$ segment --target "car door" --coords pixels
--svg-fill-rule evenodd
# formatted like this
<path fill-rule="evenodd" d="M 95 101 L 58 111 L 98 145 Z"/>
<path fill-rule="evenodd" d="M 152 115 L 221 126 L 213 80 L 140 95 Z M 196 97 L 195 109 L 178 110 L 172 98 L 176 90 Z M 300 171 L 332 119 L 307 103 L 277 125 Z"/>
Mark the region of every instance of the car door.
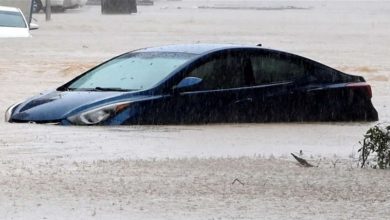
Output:
<path fill-rule="evenodd" d="M 350 93 L 345 88 L 345 82 L 352 81 L 351 76 L 341 74 L 330 68 L 298 56 L 286 53 L 273 51 L 269 51 L 265 53 L 257 53 L 253 55 L 251 59 L 254 70 L 256 85 L 268 84 L 270 93 L 262 104 L 270 107 L 264 111 L 273 121 L 307 121 L 338 120 L 343 119 L 341 113 L 346 111 L 347 107 L 351 101 Z"/>
<path fill-rule="evenodd" d="M 257 111 L 254 117 L 256 121 L 292 121 L 301 120 L 305 115 L 305 108 L 304 87 L 307 85 L 302 81 L 307 78 L 307 73 L 305 63 L 298 59 L 295 59 L 289 55 L 281 52 L 264 50 L 259 50 L 250 54 L 250 56 L 255 80 L 255 85 L 253 88 L 256 97 L 254 105 L 256 106 Z"/>
<path fill-rule="evenodd" d="M 364 94 L 370 94 L 371 92 L 368 84 L 360 83 L 365 81 L 361 77 L 344 74 L 336 70 L 318 63 L 307 61 L 308 71 L 308 75 L 313 79 L 305 87 L 304 94 L 305 92 L 305 101 L 307 108 L 307 114 L 308 120 L 325 121 L 334 121 L 351 120 L 356 118 L 361 120 L 365 118 L 364 113 L 359 115 L 359 111 L 356 110 L 363 107 L 356 104 L 356 99 L 360 96 L 362 91 L 367 92 Z M 367 97 L 359 100 L 367 100 Z M 358 107 L 355 110 L 354 107 Z"/>
<path fill-rule="evenodd" d="M 234 122 L 242 120 L 242 116 L 251 115 L 250 109 L 252 104 L 251 95 L 247 90 L 253 81 L 253 75 L 247 75 L 246 68 L 251 67 L 247 62 L 248 60 L 243 51 L 238 51 L 230 50 L 215 54 L 194 68 L 190 69 L 185 75 L 185 77 L 197 77 L 202 79 L 201 83 L 197 88 L 177 94 L 173 99 L 174 103 L 172 110 L 177 121 L 181 123 L 207 123 L 230 122 Z"/>

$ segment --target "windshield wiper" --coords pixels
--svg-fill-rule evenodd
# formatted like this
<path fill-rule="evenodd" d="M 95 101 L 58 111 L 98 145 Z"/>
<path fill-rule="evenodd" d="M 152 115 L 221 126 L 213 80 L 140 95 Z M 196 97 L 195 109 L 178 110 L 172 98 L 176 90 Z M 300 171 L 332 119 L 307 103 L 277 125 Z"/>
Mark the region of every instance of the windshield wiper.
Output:
<path fill-rule="evenodd" d="M 113 88 L 98 87 L 94 87 L 96 88 L 90 90 L 95 91 L 131 91 L 133 90 L 119 88 L 111 87 Z"/>
<path fill-rule="evenodd" d="M 10 26 L 4 25 L 0 25 L 0 27 L 4 27 L 15 28 L 24 28 L 26 27 L 18 26 Z"/>
<path fill-rule="evenodd" d="M 62 88 L 58 91 L 122 91 L 124 92 L 135 91 L 137 90 L 127 89 L 120 88 L 114 87 L 103 87 L 87 88 L 74 88 L 68 87 L 66 88 Z"/>

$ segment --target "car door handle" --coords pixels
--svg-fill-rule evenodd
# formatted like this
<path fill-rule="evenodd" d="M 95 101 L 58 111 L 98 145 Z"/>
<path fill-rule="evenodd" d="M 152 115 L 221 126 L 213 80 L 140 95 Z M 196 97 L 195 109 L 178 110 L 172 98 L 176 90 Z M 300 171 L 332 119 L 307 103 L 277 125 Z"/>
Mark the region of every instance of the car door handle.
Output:
<path fill-rule="evenodd" d="M 239 104 L 247 102 L 252 103 L 253 102 L 253 98 L 245 98 L 243 99 L 237 100 L 233 103 L 235 104 Z"/>
<path fill-rule="evenodd" d="M 319 91 L 324 89 L 324 87 L 322 86 L 313 86 L 306 88 L 306 92 L 314 92 Z"/>

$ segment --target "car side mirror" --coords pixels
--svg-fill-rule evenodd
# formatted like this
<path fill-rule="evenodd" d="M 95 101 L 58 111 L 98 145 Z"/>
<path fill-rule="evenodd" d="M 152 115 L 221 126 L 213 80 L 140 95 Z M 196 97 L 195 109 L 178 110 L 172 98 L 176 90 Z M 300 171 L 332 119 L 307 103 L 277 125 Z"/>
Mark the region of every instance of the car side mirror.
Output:
<path fill-rule="evenodd" d="M 177 84 L 177 85 L 173 87 L 173 93 L 175 93 L 175 94 L 187 91 L 189 91 L 192 89 L 196 88 L 202 81 L 202 79 L 197 77 L 187 77 L 183 79 Z"/>
<path fill-rule="evenodd" d="M 29 28 L 30 30 L 34 30 L 39 29 L 39 25 L 34 23 L 30 23 Z"/>

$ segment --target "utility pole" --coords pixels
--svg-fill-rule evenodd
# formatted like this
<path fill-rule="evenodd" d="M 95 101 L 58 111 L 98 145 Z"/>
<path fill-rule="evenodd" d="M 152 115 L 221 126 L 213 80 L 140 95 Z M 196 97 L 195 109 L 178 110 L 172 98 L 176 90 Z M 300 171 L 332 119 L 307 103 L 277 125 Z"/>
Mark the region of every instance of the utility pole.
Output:
<path fill-rule="evenodd" d="M 45 0 L 46 2 L 46 12 L 45 10 L 46 14 L 45 12 L 46 16 L 46 21 L 50 21 L 51 19 L 51 0 Z"/>

